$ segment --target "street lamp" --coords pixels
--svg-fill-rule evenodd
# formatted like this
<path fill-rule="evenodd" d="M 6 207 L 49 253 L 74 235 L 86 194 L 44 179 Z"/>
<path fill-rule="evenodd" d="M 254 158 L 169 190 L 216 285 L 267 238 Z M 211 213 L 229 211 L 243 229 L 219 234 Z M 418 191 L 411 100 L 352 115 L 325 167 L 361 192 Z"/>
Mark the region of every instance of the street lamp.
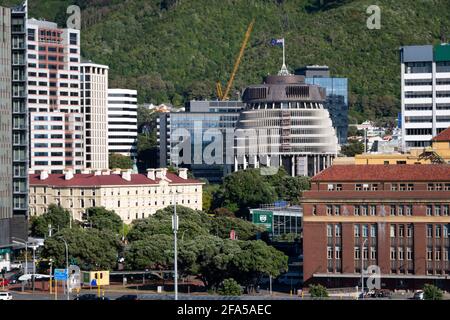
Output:
<path fill-rule="evenodd" d="M 362 295 L 361 293 L 361 298 L 364 299 L 364 264 L 364 247 L 366 243 L 368 240 L 368 238 L 366 238 L 362 244 L 361 251 L 361 289 Z"/>
<path fill-rule="evenodd" d="M 173 194 L 173 198 L 174 212 L 172 219 L 172 227 L 174 235 L 174 284 L 175 296 L 175 300 L 178 300 L 178 276 L 177 255 L 177 241 L 178 221 L 178 217 L 176 211 L 176 193 L 178 192 L 174 191 L 176 192 L 170 192 Z"/>
<path fill-rule="evenodd" d="M 61 237 L 57 237 L 60 239 L 64 242 L 65 246 L 66 254 L 66 264 L 67 276 L 69 272 L 68 254 L 68 245 L 65 239 Z M 69 278 L 67 278 L 66 281 L 66 285 L 67 295 L 66 293 L 67 300 L 70 300 L 69 282 Z"/>
<path fill-rule="evenodd" d="M 26 240 L 14 237 L 12 237 L 10 238 L 14 241 L 12 242 L 15 243 L 24 244 L 25 246 L 25 270 L 24 275 L 28 275 L 28 262 L 27 255 L 28 245 Z M 22 281 L 22 291 L 24 291 L 24 284 Z"/>

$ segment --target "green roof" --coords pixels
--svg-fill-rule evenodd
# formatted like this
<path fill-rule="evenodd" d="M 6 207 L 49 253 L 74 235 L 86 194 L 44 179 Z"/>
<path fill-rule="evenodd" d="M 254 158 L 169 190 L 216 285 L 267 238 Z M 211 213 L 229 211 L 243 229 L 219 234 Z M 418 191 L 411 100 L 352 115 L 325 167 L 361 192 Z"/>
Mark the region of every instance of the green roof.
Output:
<path fill-rule="evenodd" d="M 438 62 L 441 61 L 450 61 L 450 44 L 445 44 L 441 45 L 436 45 L 434 48 L 434 61 Z"/>

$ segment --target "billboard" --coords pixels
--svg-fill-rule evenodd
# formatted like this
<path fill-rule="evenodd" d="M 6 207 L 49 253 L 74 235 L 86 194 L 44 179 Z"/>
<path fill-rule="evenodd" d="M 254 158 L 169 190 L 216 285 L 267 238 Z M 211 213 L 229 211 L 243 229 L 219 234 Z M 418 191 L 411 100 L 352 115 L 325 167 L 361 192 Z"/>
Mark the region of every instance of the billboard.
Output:
<path fill-rule="evenodd" d="M 252 210 L 252 222 L 257 225 L 261 225 L 265 227 L 267 232 L 272 232 L 273 230 L 273 212 L 269 210 Z"/>

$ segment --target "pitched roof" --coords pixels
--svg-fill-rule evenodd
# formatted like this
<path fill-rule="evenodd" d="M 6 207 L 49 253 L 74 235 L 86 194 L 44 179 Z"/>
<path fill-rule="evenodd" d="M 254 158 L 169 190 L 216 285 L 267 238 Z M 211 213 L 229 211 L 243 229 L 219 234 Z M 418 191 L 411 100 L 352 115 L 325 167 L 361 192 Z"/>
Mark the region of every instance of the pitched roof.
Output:
<path fill-rule="evenodd" d="M 432 141 L 450 141 L 450 127 L 448 127 L 448 128 L 444 130 L 433 138 Z"/>
<path fill-rule="evenodd" d="M 131 181 L 128 181 L 122 178 L 121 174 L 100 175 L 88 174 L 74 174 L 72 179 L 65 180 L 65 174 L 49 174 L 47 179 L 41 180 L 39 174 L 29 174 L 29 184 L 32 186 L 50 186 L 71 187 L 110 186 L 145 185 L 158 185 L 161 179 L 150 180 L 145 174 L 131 174 Z M 184 179 L 173 173 L 168 172 L 166 176 L 170 180 L 168 184 L 203 184 L 201 181 L 192 179 Z"/>
<path fill-rule="evenodd" d="M 450 165 L 446 164 L 430 164 L 398 165 L 381 165 L 335 165 L 324 170 L 312 178 L 312 182 L 325 181 L 408 181 L 450 181 Z"/>

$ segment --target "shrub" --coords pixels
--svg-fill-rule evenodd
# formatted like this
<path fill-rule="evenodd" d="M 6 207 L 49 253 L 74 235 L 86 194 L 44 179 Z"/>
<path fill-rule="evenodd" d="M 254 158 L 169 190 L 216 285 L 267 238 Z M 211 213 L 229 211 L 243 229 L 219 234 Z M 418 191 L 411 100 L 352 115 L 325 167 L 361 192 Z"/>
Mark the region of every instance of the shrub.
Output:
<path fill-rule="evenodd" d="M 222 283 L 220 288 L 219 288 L 218 292 L 220 295 L 229 296 L 240 296 L 242 293 L 242 289 L 238 282 L 233 279 L 234 278 L 228 278 L 230 279 L 225 279 Z"/>
<path fill-rule="evenodd" d="M 315 285 L 311 285 L 309 286 L 309 290 L 311 297 L 316 298 L 324 298 L 328 297 L 328 294 L 327 289 L 323 286 L 319 284 Z"/>
<path fill-rule="evenodd" d="M 443 298 L 443 292 L 437 287 L 431 284 L 425 284 L 424 289 L 424 299 L 427 300 L 442 300 Z"/>

